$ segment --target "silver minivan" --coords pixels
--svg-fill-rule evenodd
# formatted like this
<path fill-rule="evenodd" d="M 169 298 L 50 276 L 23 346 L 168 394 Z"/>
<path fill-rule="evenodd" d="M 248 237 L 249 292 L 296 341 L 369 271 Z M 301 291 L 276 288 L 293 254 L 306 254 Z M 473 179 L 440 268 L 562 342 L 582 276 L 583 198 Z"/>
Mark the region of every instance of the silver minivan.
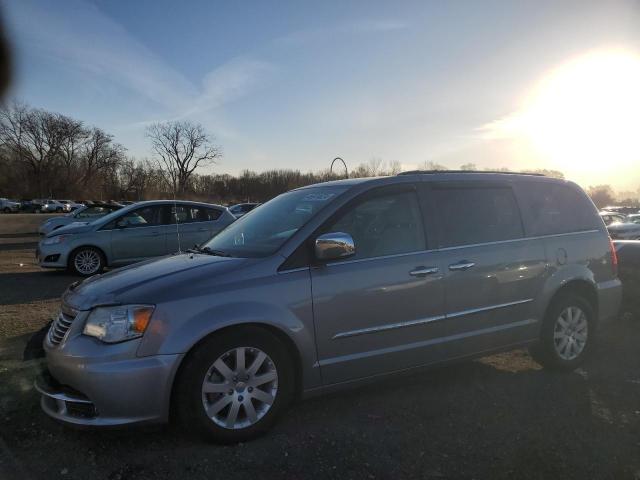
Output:
<path fill-rule="evenodd" d="M 52 230 L 41 239 L 36 250 L 36 257 L 41 267 L 48 268 L 67 268 L 80 276 L 90 276 L 100 272 L 106 267 L 116 267 L 177 252 L 204 242 L 233 222 L 235 218 L 225 207 L 203 203 L 182 201 L 154 200 L 133 204 L 96 219 L 87 219 Z"/>
<path fill-rule="evenodd" d="M 336 181 L 305 187 L 280 195 L 232 224 L 203 245 L 184 254 L 134 265 L 71 285 L 63 297 L 61 310 L 44 343 L 49 371 L 37 382 L 45 413 L 64 422 L 98 426 L 167 421 L 172 416 L 218 442 L 248 440 L 268 429 L 293 398 L 310 396 L 441 363 L 529 345 L 533 357 L 546 367 L 570 371 L 581 364 L 592 348 L 595 331 L 617 315 L 621 294 L 615 252 L 597 210 L 582 190 L 573 183 L 540 176 L 518 174 L 414 172 L 393 177 Z"/>

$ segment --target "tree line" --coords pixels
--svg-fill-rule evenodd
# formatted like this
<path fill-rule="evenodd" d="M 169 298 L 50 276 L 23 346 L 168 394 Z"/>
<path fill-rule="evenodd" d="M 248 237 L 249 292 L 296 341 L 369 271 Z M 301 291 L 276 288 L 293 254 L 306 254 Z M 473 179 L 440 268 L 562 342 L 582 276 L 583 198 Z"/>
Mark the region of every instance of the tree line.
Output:
<path fill-rule="evenodd" d="M 279 194 L 294 188 L 335 179 L 393 175 L 401 172 L 401 165 L 398 161 L 386 162 L 376 156 L 346 172 L 341 164 L 336 164 L 337 169 L 305 173 L 291 169 L 276 169 L 259 172 L 244 170 L 239 175 L 198 173 L 205 167 L 212 167 L 222 156 L 222 150 L 200 124 L 184 121 L 159 123 L 149 126 L 146 131 L 152 157 L 138 160 L 128 155 L 125 147 L 115 141 L 113 136 L 99 128 L 86 125 L 81 121 L 56 113 L 15 102 L 0 109 L 0 197 L 27 199 L 48 197 L 82 200 L 138 200 L 176 197 L 220 203 L 230 203 L 246 201 L 263 202 Z M 599 207 L 616 202 L 614 192 L 609 185 L 598 185 L 587 190 Z M 432 162 L 425 162 L 418 167 L 427 170 L 448 170 L 446 166 Z M 551 170 L 535 170 L 531 172 L 564 179 L 562 172 Z M 475 164 L 467 163 L 457 169 L 468 171 L 480 170 Z M 626 204 L 638 205 L 637 195 L 624 200 Z"/>

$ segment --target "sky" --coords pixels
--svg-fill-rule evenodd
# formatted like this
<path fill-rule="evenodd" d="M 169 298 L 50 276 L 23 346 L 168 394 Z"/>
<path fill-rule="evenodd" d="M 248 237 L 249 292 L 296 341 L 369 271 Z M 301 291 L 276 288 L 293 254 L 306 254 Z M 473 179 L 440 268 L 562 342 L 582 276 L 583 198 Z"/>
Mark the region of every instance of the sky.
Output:
<path fill-rule="evenodd" d="M 343 157 L 350 169 L 375 157 L 412 169 L 433 161 L 453 169 L 470 162 L 482 168 L 556 169 L 585 186 L 607 183 L 622 191 L 640 189 L 640 137 L 635 120 L 640 109 L 640 45 L 640 3 L 636 1 L 401 1 L 264 1 L 246 2 L 150 0 L 125 1 L 111 0 L 2 0 L 2 10 L 17 62 L 10 96 L 37 107 L 66 114 L 111 133 L 137 159 L 152 156 L 145 128 L 156 121 L 187 120 L 201 123 L 222 148 L 223 158 L 211 171 L 236 174 L 245 169 L 298 168 L 305 171 L 327 168 L 334 157 Z M 611 91 L 620 93 L 610 101 Z"/>

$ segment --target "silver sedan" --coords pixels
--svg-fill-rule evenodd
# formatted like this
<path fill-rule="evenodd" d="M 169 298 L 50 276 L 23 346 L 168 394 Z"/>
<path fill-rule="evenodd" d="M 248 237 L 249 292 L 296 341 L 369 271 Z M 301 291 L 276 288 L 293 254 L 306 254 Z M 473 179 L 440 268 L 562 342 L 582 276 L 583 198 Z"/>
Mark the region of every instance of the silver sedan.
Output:
<path fill-rule="evenodd" d="M 154 257 L 158 257 L 177 252 L 206 241 L 236 219 L 225 207 L 210 204 L 180 201 L 148 201 L 137 203 L 113 212 L 90 223 L 74 223 L 51 231 L 40 241 L 36 251 L 36 257 L 41 267 L 50 268 L 68 268 L 81 276 L 90 276 L 100 272 L 106 267 L 125 265 Z"/>

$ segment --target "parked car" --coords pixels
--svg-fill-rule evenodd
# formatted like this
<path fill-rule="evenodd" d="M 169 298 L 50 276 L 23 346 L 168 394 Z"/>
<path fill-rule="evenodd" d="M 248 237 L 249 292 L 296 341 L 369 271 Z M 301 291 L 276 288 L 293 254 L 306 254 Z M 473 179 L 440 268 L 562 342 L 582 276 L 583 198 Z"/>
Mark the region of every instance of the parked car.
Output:
<path fill-rule="evenodd" d="M 626 206 L 608 206 L 603 209 L 603 210 L 611 212 L 613 212 L 624 215 L 640 213 L 640 208 L 636 207 Z"/>
<path fill-rule="evenodd" d="M 105 267 L 123 265 L 154 257 L 163 256 L 204 242 L 235 220 L 225 207 L 202 203 L 178 201 L 150 201 L 142 202 L 119 209 L 90 223 L 71 224 L 49 232 L 39 243 L 36 253 L 40 266 L 47 268 L 67 268 L 79 275 L 88 276 L 101 272 Z"/>
<path fill-rule="evenodd" d="M 0 212 L 7 213 L 14 213 L 19 211 L 20 209 L 20 203 L 6 198 L 0 198 Z"/>
<path fill-rule="evenodd" d="M 42 203 L 42 209 L 41 209 L 43 213 L 52 212 L 60 213 L 65 212 L 70 212 L 72 207 L 68 204 L 61 203 L 60 201 L 51 199 L 46 199 L 41 201 Z"/>
<path fill-rule="evenodd" d="M 623 285 L 623 309 L 636 313 L 640 313 L 640 241 L 636 240 L 616 240 L 613 242 L 616 249 L 619 266 L 619 275 Z"/>
<path fill-rule="evenodd" d="M 59 200 L 59 202 L 65 205 L 69 205 L 69 211 L 73 211 L 82 206 L 84 205 L 76 202 L 72 200 Z"/>
<path fill-rule="evenodd" d="M 245 441 L 268 429 L 294 396 L 306 397 L 439 363 L 526 346 L 545 367 L 569 371 L 579 366 L 592 348 L 595 324 L 603 331 L 618 311 L 622 288 L 616 273 L 615 253 L 605 228 L 589 198 L 574 183 L 533 175 L 473 173 L 411 173 L 393 177 L 343 180 L 305 187 L 280 195 L 231 225 L 195 250 L 154 261 L 139 263 L 71 285 L 62 298 L 62 308 L 44 343 L 50 375 L 37 383 L 45 413 L 61 421 L 90 426 L 167 421 L 171 411 L 189 428 L 222 442 Z M 122 211 L 93 224 L 113 222 Z M 112 239 L 121 233 L 110 229 Z"/>
<path fill-rule="evenodd" d="M 617 213 L 608 211 L 600 211 L 599 214 L 606 226 L 616 223 L 622 223 L 626 221 L 626 216 L 622 214 Z"/>
<path fill-rule="evenodd" d="M 640 239 L 640 216 L 634 216 L 630 218 L 626 218 L 624 222 L 620 223 L 613 223 L 607 226 L 607 228 L 612 239 L 623 240 L 636 240 Z"/>
<path fill-rule="evenodd" d="M 45 235 L 56 229 L 78 222 L 83 223 L 89 223 L 108 214 L 120 209 L 122 207 L 110 204 L 93 204 L 90 206 L 82 206 L 70 213 L 63 216 L 50 218 L 44 221 L 40 226 L 38 230 L 40 235 Z"/>
<path fill-rule="evenodd" d="M 229 206 L 229 210 L 236 218 L 240 218 L 250 211 L 257 207 L 260 203 L 243 203 L 237 204 L 230 207 Z"/>
<path fill-rule="evenodd" d="M 21 200 L 21 205 L 20 210 L 25 213 L 41 213 L 43 204 L 41 200 Z"/>

